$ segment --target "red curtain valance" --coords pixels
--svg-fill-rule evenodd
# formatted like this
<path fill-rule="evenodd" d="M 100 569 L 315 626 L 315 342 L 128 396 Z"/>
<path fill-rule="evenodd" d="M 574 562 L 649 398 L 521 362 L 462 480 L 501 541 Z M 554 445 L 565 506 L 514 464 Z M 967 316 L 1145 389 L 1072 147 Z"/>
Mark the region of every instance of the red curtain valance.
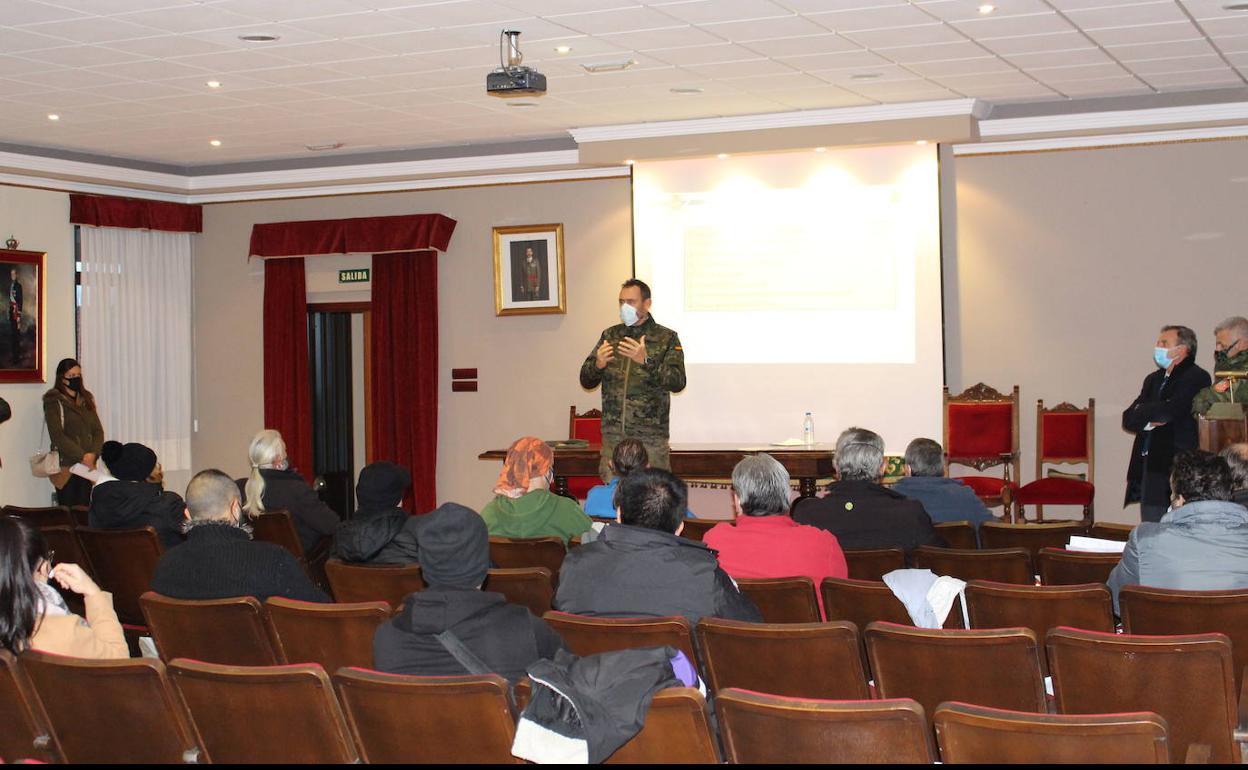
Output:
<path fill-rule="evenodd" d="M 202 232 L 202 207 L 197 205 L 96 195 L 70 194 L 70 223 L 90 226 L 155 230 L 181 232 Z"/>
<path fill-rule="evenodd" d="M 419 214 L 328 220 L 319 220 L 258 224 L 253 226 L 249 254 L 263 258 L 354 253 L 382 253 L 416 251 L 432 249 L 445 252 L 457 221 L 440 214 Z"/>

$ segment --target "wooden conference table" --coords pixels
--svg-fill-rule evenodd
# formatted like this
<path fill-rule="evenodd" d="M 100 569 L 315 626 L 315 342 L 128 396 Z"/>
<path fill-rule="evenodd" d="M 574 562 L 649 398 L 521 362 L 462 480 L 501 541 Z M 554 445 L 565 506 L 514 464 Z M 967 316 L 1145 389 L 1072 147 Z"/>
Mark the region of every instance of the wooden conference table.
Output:
<path fill-rule="evenodd" d="M 670 460 L 672 472 L 685 479 L 730 479 L 733 468 L 743 457 L 760 452 L 767 452 L 787 469 L 791 477 L 799 481 L 799 498 L 815 497 L 817 480 L 833 476 L 833 445 L 817 444 L 807 447 L 730 444 L 671 444 Z M 591 446 L 567 447 L 554 447 L 554 465 L 555 483 L 553 491 L 562 495 L 568 495 L 567 477 L 572 476 L 597 476 L 601 449 Z M 477 456 L 482 460 L 503 461 L 507 450 L 488 450 Z"/>

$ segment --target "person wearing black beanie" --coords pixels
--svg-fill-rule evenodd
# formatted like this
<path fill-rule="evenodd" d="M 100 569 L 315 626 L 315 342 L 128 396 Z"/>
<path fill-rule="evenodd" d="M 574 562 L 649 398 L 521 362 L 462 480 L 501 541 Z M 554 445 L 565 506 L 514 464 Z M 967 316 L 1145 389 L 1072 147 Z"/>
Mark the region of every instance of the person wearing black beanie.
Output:
<path fill-rule="evenodd" d="M 102 444 L 100 456 L 115 480 L 102 481 L 92 489 L 87 521 L 91 527 L 103 529 L 135 529 L 147 526 L 154 528 L 166 550 L 183 542 L 182 527 L 185 505 L 181 495 L 163 489 L 163 470 L 154 451 L 142 443 L 107 441 Z"/>
<path fill-rule="evenodd" d="M 508 604 L 504 595 L 479 589 L 489 576 L 489 537 L 484 520 L 475 511 L 455 503 L 447 503 L 419 518 L 420 562 L 427 589 L 409 595 L 397 616 L 378 628 L 374 638 L 374 668 L 383 672 L 419 675 L 456 675 L 470 672 L 436 636 L 447 631 L 490 671 L 514 682 L 525 675 L 528 667 L 538 660 L 552 658 L 564 645 L 559 635 L 525 606 Z"/>
<path fill-rule="evenodd" d="M 334 556 L 346 562 L 365 564 L 412 564 L 417 562 L 419 551 L 417 531 L 420 517 L 413 517 L 399 506 L 411 482 L 411 474 L 405 467 L 389 462 L 373 462 L 362 469 L 357 483 L 356 494 L 359 504 L 352 519 L 339 525 L 334 538 Z"/>

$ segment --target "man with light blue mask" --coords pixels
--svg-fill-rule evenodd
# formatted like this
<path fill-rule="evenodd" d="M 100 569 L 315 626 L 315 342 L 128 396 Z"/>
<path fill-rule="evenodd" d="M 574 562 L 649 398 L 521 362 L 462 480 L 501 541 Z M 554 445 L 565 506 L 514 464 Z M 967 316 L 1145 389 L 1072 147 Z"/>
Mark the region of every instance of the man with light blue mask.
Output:
<path fill-rule="evenodd" d="M 580 383 L 585 389 L 602 388 L 602 446 L 599 470 L 604 481 L 610 481 L 612 475 L 609 464 L 615 445 L 625 438 L 635 438 L 643 444 L 649 456 L 651 467 L 670 469 L 669 424 L 670 394 L 684 389 L 686 382 L 683 350 L 677 333 L 657 324 L 650 314 L 651 298 L 650 286 L 640 280 L 631 279 L 623 283 L 619 296 L 620 323 L 604 330 L 594 348 L 585 359 L 580 371 Z"/>
<path fill-rule="evenodd" d="M 1125 504 L 1140 502 L 1141 521 L 1156 522 L 1166 513 L 1171 494 L 1170 483 L 1171 468 L 1176 453 L 1198 448 L 1198 431 L 1196 421 L 1191 412 L 1192 402 L 1198 392 L 1211 383 L 1210 374 L 1195 364 L 1197 341 L 1195 333 L 1186 326 L 1169 325 L 1162 328 L 1153 351 L 1153 362 L 1157 368 L 1146 377 L 1139 395 L 1123 414 L 1122 423 L 1124 430 L 1136 434 L 1128 470 Z"/>

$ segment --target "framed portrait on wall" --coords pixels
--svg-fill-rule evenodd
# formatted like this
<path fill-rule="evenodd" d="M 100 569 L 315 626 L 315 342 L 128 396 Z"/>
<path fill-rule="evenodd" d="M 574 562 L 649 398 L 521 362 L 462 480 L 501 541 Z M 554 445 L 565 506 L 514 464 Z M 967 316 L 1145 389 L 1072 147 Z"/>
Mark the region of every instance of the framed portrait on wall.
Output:
<path fill-rule="evenodd" d="M 0 383 L 24 383 L 45 382 L 44 369 L 44 283 L 45 253 L 40 252 L 0 249 L 0 301 L 3 305 L 4 317 L 0 324 Z"/>
<path fill-rule="evenodd" d="M 495 299 L 496 316 L 566 313 L 563 232 L 562 223 L 524 226 L 494 227 L 493 234 Z"/>

